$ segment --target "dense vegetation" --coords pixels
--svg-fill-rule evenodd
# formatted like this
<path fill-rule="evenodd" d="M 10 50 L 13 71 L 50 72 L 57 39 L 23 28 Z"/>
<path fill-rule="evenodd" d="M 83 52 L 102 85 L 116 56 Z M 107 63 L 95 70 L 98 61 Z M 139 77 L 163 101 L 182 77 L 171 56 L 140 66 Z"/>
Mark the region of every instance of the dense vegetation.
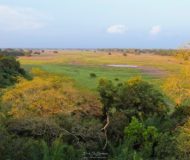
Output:
<path fill-rule="evenodd" d="M 190 159 L 190 154 L 189 150 L 190 144 L 189 138 L 190 132 L 190 83 L 190 69 L 188 66 L 183 69 L 179 75 L 174 75 L 168 78 L 163 86 L 163 90 L 138 77 L 132 78 L 127 81 L 100 79 L 97 92 L 77 88 L 73 80 L 66 76 L 51 74 L 39 69 L 34 69 L 31 71 L 32 79 L 26 79 L 26 73 L 20 66 L 14 57 L 0 57 L 0 75 L 2 79 L 0 82 L 2 90 L 1 91 L 0 114 L 0 159 L 5 160 L 69 160 L 90 159 L 90 156 L 101 157 L 105 157 L 110 160 L 162 160 L 179 159 L 181 160 Z M 91 72 L 88 79 L 94 79 L 97 75 Z"/>
<path fill-rule="evenodd" d="M 24 56 L 25 55 L 25 51 L 23 50 L 7 49 L 3 49 L 5 50 L 0 50 L 0 55 L 3 56 Z"/>
<path fill-rule="evenodd" d="M 20 76 L 26 76 L 26 75 L 25 71 L 21 68 L 19 62 L 18 63 L 14 57 L 12 57 L 0 56 L 0 88 L 5 87 L 9 85 L 10 85 L 14 84 L 17 80 L 17 77 Z"/>

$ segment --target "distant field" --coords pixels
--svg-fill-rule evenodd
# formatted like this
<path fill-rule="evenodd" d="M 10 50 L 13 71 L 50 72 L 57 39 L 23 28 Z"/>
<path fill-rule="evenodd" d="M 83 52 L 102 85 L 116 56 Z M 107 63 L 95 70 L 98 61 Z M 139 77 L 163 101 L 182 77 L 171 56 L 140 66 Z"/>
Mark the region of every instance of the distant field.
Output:
<path fill-rule="evenodd" d="M 179 72 L 179 71 L 183 64 L 179 62 L 176 58 L 169 56 L 162 56 L 150 54 L 143 54 L 139 55 L 129 54 L 126 56 L 120 53 L 112 53 L 112 55 L 108 55 L 108 53 L 102 52 L 97 53 L 93 52 L 81 51 L 60 51 L 59 53 L 55 53 L 49 52 L 43 53 L 43 54 L 30 57 L 22 57 L 18 59 L 24 67 L 28 69 L 35 67 L 40 68 L 50 73 L 58 74 L 68 76 L 72 78 L 76 81 L 76 85 L 82 87 L 86 87 L 90 89 L 96 89 L 99 78 L 105 78 L 110 79 L 115 81 L 122 80 L 126 80 L 131 77 L 140 76 L 152 83 L 159 84 L 161 83 L 164 77 L 170 74 Z M 120 64 L 135 65 L 139 68 L 126 68 L 108 67 L 107 64 Z M 93 73 L 97 76 L 93 78 L 89 74 Z"/>

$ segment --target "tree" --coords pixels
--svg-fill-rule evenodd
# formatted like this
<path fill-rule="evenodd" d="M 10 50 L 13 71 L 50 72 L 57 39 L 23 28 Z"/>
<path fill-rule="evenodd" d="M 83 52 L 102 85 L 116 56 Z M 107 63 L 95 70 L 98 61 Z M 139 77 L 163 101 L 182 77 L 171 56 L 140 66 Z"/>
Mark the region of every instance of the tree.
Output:
<path fill-rule="evenodd" d="M 42 74 L 41 78 L 40 75 L 32 80 L 29 81 L 24 79 L 20 79 L 20 82 L 13 87 L 8 89 L 4 91 L 2 98 L 2 109 L 7 115 L 18 118 L 28 116 L 40 116 L 45 117 L 59 114 L 63 114 L 67 115 L 82 111 L 80 113 L 91 115 L 96 115 L 100 113 L 101 104 L 98 99 L 91 94 L 88 94 L 84 92 L 80 91 L 73 87 L 72 83 L 66 79 L 62 78 L 58 76 L 54 76 L 38 72 L 38 74 Z"/>
<path fill-rule="evenodd" d="M 113 107 L 114 99 L 116 91 L 116 89 L 112 81 L 104 79 L 101 79 L 99 82 L 98 90 L 100 95 L 101 101 L 103 103 L 103 107 L 102 109 L 104 118 L 105 118 L 107 114 L 111 109 Z"/>
<path fill-rule="evenodd" d="M 100 80 L 99 86 L 98 90 L 99 90 L 101 100 L 103 104 L 103 120 L 106 122 L 104 127 L 101 129 L 105 132 L 106 142 L 104 148 L 107 146 L 108 138 L 107 132 L 110 133 L 109 129 L 110 125 L 110 121 L 115 112 L 123 112 L 127 118 L 129 122 L 133 116 L 137 117 L 139 119 L 144 120 L 149 117 L 159 116 L 161 117 L 165 117 L 166 113 L 167 113 L 168 109 L 167 103 L 166 103 L 162 94 L 151 85 L 148 83 L 138 78 L 134 78 L 127 81 L 128 82 L 119 83 L 115 86 L 112 81 L 106 80 L 104 79 Z M 118 134 L 119 137 L 122 134 Z"/>
<path fill-rule="evenodd" d="M 139 159 L 154 159 L 155 155 L 154 150 L 157 143 L 159 134 L 156 128 L 152 126 L 150 126 L 146 127 L 143 123 L 139 122 L 135 117 L 133 117 L 131 123 L 125 128 L 124 132 L 125 138 L 123 143 L 119 148 L 119 150 L 115 156 L 116 157 L 120 160 L 124 159 L 128 159 L 132 160 L 136 158 Z"/>
<path fill-rule="evenodd" d="M 190 56 L 190 49 L 179 49 L 176 54 L 176 57 L 185 61 L 188 61 Z"/>
<path fill-rule="evenodd" d="M 26 51 L 24 53 L 25 56 L 30 57 L 32 55 L 32 51 L 30 50 Z"/>
<path fill-rule="evenodd" d="M 145 81 L 144 81 L 137 77 L 129 80 L 121 85 L 118 86 L 117 92 L 117 96 L 115 99 L 115 105 L 118 110 L 121 110 L 125 111 L 128 116 L 133 117 L 131 116 L 136 116 L 140 118 L 146 118 L 150 116 L 157 116 L 155 115 L 164 116 L 168 109 L 167 104 L 162 93 L 158 90 L 153 87 L 152 85 Z"/>
<path fill-rule="evenodd" d="M 0 88 L 2 88 L 13 84 L 17 81 L 17 77 L 22 76 L 22 77 L 26 77 L 26 72 L 20 67 L 20 63 L 13 57 L 7 57 L 3 56 L 1 57 L 0 58 Z"/>
<path fill-rule="evenodd" d="M 155 89 L 152 85 L 147 82 L 142 80 L 139 78 L 134 78 L 125 82 L 114 85 L 113 82 L 106 80 L 101 80 L 99 86 L 99 91 L 102 103 L 103 103 L 103 114 L 107 113 L 110 111 L 115 111 L 113 110 L 125 112 L 129 118 L 133 116 L 135 116 L 141 118 L 146 118 L 150 116 L 161 115 L 163 116 L 168 111 L 168 107 L 163 95 L 159 90 Z"/>
<path fill-rule="evenodd" d="M 188 103 L 190 100 L 190 67 L 189 65 L 187 65 L 182 68 L 180 73 L 177 75 L 172 75 L 166 79 L 165 84 L 164 82 L 163 88 L 165 91 L 169 96 L 175 102 L 177 106 L 179 106 L 184 103 Z"/>

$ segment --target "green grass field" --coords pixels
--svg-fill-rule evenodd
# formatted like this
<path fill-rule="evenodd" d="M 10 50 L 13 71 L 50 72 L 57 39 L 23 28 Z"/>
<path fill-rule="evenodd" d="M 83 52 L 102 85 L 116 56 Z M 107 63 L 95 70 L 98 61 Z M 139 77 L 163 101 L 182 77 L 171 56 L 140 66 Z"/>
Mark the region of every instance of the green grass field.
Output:
<path fill-rule="evenodd" d="M 44 64 L 40 65 L 25 65 L 25 68 L 29 69 L 34 68 L 39 68 L 50 73 L 54 74 L 58 74 L 61 76 L 66 76 L 70 77 L 75 80 L 77 86 L 80 87 L 86 87 L 90 89 L 96 89 L 97 87 L 98 82 L 100 78 L 106 78 L 115 81 L 124 81 L 130 78 L 137 76 L 139 76 L 154 83 L 158 82 L 159 81 L 158 77 L 153 77 L 145 74 L 141 72 L 137 69 L 127 68 L 115 68 L 111 67 L 91 66 L 86 66 L 70 65 L 50 64 Z M 93 77 L 90 77 L 91 72 L 96 74 L 96 77 L 92 78 Z"/>
<path fill-rule="evenodd" d="M 163 81 L 166 76 L 173 73 L 178 73 L 180 69 L 183 64 L 180 64 L 178 60 L 173 57 L 148 54 L 139 55 L 129 54 L 125 57 L 119 53 L 115 53 L 110 56 L 106 53 L 83 52 L 81 51 L 63 51 L 57 54 L 50 53 L 48 52 L 38 56 L 26 57 L 22 57 L 18 59 L 24 67 L 29 70 L 33 68 L 39 68 L 52 74 L 58 74 L 61 76 L 67 76 L 73 79 L 78 87 L 87 88 L 93 90 L 97 89 L 97 85 L 100 78 L 106 78 L 115 81 L 124 81 L 132 77 L 139 76 L 148 81 L 159 86 Z M 105 66 L 108 64 L 122 64 L 137 65 L 141 68 L 123 68 L 111 67 Z M 159 75 L 154 75 L 155 72 L 161 73 L 163 72 L 165 76 Z M 92 73 L 96 74 L 96 77 L 93 78 L 89 76 Z M 142 67 L 147 67 L 143 70 Z"/>

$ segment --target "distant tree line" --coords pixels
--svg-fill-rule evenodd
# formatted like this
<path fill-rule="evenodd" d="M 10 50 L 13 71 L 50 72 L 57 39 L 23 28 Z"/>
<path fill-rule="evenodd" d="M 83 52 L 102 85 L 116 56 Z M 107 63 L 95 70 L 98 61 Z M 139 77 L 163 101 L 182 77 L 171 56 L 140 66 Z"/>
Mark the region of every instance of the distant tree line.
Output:
<path fill-rule="evenodd" d="M 40 51 L 41 50 L 36 50 L 24 49 L 26 50 L 22 49 L 0 49 L 0 55 L 3 56 L 12 56 L 16 57 L 21 56 L 31 56 L 32 54 L 36 55 L 40 55 L 42 51 L 43 54 L 44 50 Z"/>
<path fill-rule="evenodd" d="M 179 50 L 171 49 L 97 49 L 98 51 L 109 52 L 107 53 L 116 52 L 125 53 L 140 54 L 153 54 L 167 56 L 171 56 L 175 55 L 178 51 Z"/>
<path fill-rule="evenodd" d="M 4 49 L 3 51 L 1 48 L 0 53 L 0 55 L 3 56 L 24 56 L 25 55 L 25 51 L 23 50 L 7 49 Z"/>

